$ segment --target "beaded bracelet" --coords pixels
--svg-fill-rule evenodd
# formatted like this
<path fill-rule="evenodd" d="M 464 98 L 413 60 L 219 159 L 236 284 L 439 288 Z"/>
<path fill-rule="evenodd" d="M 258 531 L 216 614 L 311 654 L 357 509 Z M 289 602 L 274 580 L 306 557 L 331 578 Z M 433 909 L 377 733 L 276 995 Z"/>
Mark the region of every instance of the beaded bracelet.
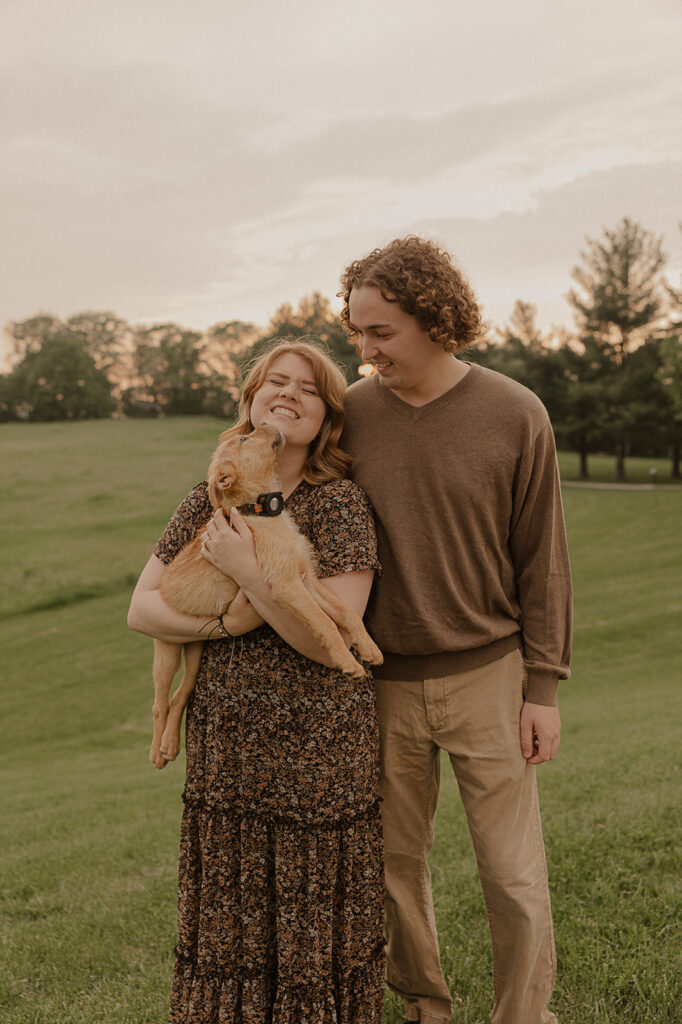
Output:
<path fill-rule="evenodd" d="M 216 639 L 224 639 L 230 637 L 231 635 L 226 628 L 222 620 L 222 616 L 217 616 L 206 623 L 202 630 L 208 626 L 211 627 L 207 634 L 207 639 L 211 640 Z"/>

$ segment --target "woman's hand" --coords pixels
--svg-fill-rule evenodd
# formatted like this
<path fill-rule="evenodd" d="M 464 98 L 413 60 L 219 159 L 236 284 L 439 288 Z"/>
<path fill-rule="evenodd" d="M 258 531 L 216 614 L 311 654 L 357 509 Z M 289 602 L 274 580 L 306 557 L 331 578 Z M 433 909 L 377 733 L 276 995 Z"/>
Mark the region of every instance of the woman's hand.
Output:
<path fill-rule="evenodd" d="M 202 555 L 214 566 L 234 579 L 240 587 L 247 588 L 255 583 L 262 581 L 262 575 L 257 561 L 253 534 L 239 512 L 233 507 L 230 516 L 230 523 L 226 520 L 223 510 L 219 508 L 207 525 L 203 536 Z"/>
<path fill-rule="evenodd" d="M 264 621 L 252 605 L 241 588 L 228 607 L 227 611 L 221 616 L 221 620 L 226 630 L 233 636 L 241 635 L 262 625 Z"/>

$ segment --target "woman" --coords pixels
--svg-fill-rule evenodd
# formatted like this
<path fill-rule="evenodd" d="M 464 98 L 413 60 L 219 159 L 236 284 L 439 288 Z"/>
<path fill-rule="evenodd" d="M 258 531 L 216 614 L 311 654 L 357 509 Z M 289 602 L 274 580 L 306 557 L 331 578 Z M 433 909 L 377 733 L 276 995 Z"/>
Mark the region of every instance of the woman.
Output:
<path fill-rule="evenodd" d="M 378 799 L 378 746 L 371 679 L 357 681 L 330 667 L 328 655 L 306 627 L 274 602 L 256 561 L 251 531 L 235 509 L 229 523 L 211 508 L 205 483 L 196 486 L 179 506 L 143 572 L 131 604 L 129 625 L 146 634 L 177 643 L 201 639 L 204 621 L 173 612 L 157 590 L 165 567 L 192 537 L 204 530 L 204 556 L 240 584 L 237 601 L 256 610 L 265 624 L 238 637 L 206 642 L 196 688 L 187 711 L 186 742 L 187 768 L 179 868 L 179 936 L 171 995 L 170 1024 L 270 1024 L 380 1024 L 383 992 L 383 902 L 382 851 Z M 350 459 L 337 447 L 343 423 L 344 376 L 331 360 L 312 343 L 283 341 L 258 359 L 245 380 L 236 432 L 244 435 L 264 420 L 277 426 L 287 440 L 277 463 L 287 510 L 317 550 L 320 575 L 328 587 L 363 614 L 378 563 L 372 513 L 363 492 L 345 478 Z"/>

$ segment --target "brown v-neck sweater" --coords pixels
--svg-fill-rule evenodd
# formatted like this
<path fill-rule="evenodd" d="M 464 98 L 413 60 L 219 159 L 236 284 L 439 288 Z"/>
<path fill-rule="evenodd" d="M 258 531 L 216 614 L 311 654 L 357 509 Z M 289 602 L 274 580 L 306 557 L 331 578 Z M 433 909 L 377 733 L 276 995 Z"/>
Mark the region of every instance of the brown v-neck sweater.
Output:
<path fill-rule="evenodd" d="M 502 375 L 473 363 L 465 377 L 445 394 L 420 408 L 409 405 L 381 384 L 377 375 L 354 384 L 347 391 L 346 422 L 342 445 L 353 457 L 353 478 L 366 492 L 375 508 L 382 576 L 375 580 L 365 621 L 384 654 L 384 665 L 373 670 L 378 678 L 404 680 L 436 678 L 489 663 L 520 647 L 528 676 L 527 699 L 537 703 L 555 705 L 558 679 L 569 677 L 571 614 L 571 584 L 554 440 L 547 412 L 530 390 Z"/>

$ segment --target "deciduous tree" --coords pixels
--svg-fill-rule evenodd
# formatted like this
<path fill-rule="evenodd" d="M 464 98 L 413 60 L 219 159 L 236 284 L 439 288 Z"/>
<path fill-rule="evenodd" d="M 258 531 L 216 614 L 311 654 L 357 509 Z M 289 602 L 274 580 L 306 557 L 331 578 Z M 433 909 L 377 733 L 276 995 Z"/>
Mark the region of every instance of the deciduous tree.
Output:
<path fill-rule="evenodd" d="M 235 403 L 230 392 L 230 380 L 202 364 L 205 341 L 200 333 L 185 329 L 174 323 L 165 323 L 135 329 L 134 380 L 122 395 L 123 409 L 129 415 L 195 415 L 206 413 L 223 416 L 232 415 Z"/>
<path fill-rule="evenodd" d="M 291 337 L 295 338 L 313 335 L 321 340 L 337 363 L 341 366 L 349 383 L 357 379 L 357 370 L 362 361 L 355 346 L 351 344 L 337 316 L 333 313 L 328 299 L 316 291 L 301 299 L 296 310 L 288 303 L 281 305 L 275 312 L 263 337 L 246 351 L 240 360 L 242 366 L 268 348 L 275 337 Z"/>
<path fill-rule="evenodd" d="M 46 338 L 38 350 L 29 350 L 4 381 L 2 399 L 4 418 L 43 421 L 108 417 L 114 409 L 110 383 L 104 373 L 96 367 L 93 357 L 85 349 L 81 340 L 67 333 Z"/>

